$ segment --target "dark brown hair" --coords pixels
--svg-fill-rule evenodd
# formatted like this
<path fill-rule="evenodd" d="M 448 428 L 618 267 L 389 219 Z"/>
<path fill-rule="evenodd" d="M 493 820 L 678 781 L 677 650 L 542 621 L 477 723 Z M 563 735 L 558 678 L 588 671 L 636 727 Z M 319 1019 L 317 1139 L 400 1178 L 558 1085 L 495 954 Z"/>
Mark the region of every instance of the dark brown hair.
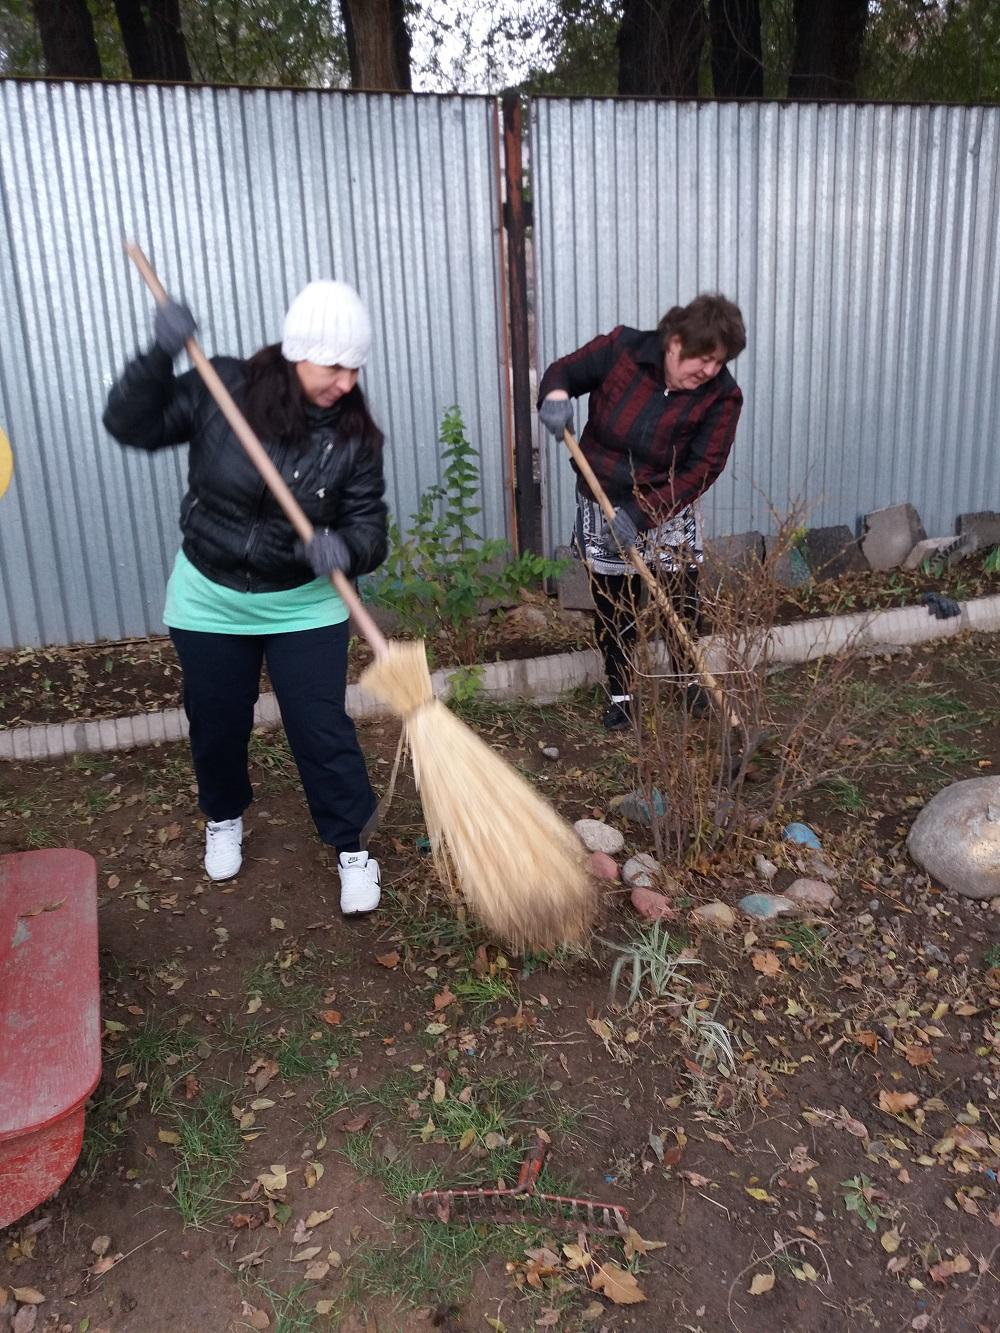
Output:
<path fill-rule="evenodd" d="M 674 306 L 660 320 L 657 330 L 664 354 L 671 337 L 680 337 L 682 355 L 686 357 L 707 355 L 722 347 L 727 361 L 737 356 L 746 347 L 746 333 L 741 311 L 735 303 L 718 293 L 707 293 L 698 296 L 684 307 Z"/>
<path fill-rule="evenodd" d="M 287 444 L 306 439 L 312 428 L 307 411 L 309 403 L 302 390 L 294 365 L 282 356 L 280 344 L 272 344 L 259 350 L 246 362 L 247 378 L 243 394 L 243 409 L 252 427 L 262 439 Z M 347 438 L 357 438 L 370 448 L 379 449 L 383 443 L 383 436 L 370 414 L 362 390 L 357 385 L 338 401 L 337 430 Z"/>

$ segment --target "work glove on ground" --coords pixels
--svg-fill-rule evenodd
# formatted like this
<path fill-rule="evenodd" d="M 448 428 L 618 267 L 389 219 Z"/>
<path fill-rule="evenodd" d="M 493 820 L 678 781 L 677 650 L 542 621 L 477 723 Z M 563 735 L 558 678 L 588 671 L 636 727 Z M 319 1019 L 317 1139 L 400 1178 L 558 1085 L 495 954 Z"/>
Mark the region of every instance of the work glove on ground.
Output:
<path fill-rule="evenodd" d="M 299 543 L 296 548 L 297 554 L 311 566 L 317 577 L 328 576 L 335 571 L 346 572 L 351 565 L 351 552 L 345 540 L 340 533 L 335 530 L 324 528 L 316 530 L 308 545 Z"/>
<path fill-rule="evenodd" d="M 539 410 L 539 419 L 546 430 L 557 439 L 561 441 L 565 429 L 572 426 L 573 416 L 573 407 L 570 399 L 561 399 L 545 398 Z"/>
<path fill-rule="evenodd" d="M 157 345 L 171 357 L 175 357 L 184 347 L 188 339 L 194 336 L 197 326 L 190 309 L 184 304 L 169 299 L 167 304 L 157 307 L 154 319 L 154 335 Z"/>
<path fill-rule="evenodd" d="M 614 519 L 607 524 L 607 530 L 602 540 L 603 549 L 610 555 L 624 555 L 630 548 L 635 546 L 638 535 L 638 528 L 626 510 L 619 508 L 616 513 Z"/>
<path fill-rule="evenodd" d="M 932 615 L 939 619 L 946 619 L 961 616 L 961 607 L 958 601 L 937 592 L 925 592 L 922 596 L 922 601 Z"/>

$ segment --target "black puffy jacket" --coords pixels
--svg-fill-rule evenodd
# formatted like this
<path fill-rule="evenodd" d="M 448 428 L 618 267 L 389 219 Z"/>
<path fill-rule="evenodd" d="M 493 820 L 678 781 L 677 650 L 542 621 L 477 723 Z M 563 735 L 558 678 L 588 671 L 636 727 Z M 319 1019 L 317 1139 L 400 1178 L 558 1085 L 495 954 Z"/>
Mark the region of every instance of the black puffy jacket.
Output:
<path fill-rule="evenodd" d="M 181 506 L 180 521 L 185 556 L 210 580 L 231 588 L 260 593 L 301 586 L 315 577 L 311 567 L 295 555 L 296 533 L 270 493 L 195 370 L 175 377 L 170 357 L 156 346 L 131 362 L 110 392 L 103 420 L 108 431 L 120 443 L 150 451 L 189 442 L 188 489 Z M 339 530 L 352 554 L 350 578 L 372 571 L 384 560 L 387 549 L 387 517 L 381 452 L 355 438 L 344 438 L 337 428 L 343 405 L 326 408 L 308 408 L 311 434 L 299 444 L 288 446 L 262 441 L 271 459 L 313 525 Z M 238 403 L 245 383 L 245 363 L 231 358 L 213 358 L 212 364 Z"/>

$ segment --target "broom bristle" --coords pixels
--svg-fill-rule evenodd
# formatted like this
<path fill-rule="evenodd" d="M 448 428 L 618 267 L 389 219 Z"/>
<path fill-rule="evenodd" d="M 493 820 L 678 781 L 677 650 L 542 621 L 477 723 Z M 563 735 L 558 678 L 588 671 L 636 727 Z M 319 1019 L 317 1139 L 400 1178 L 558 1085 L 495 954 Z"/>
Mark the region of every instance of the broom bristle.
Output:
<path fill-rule="evenodd" d="M 473 915 L 494 933 L 517 947 L 550 948 L 582 939 L 591 924 L 596 906 L 595 886 L 589 874 L 584 851 L 574 832 L 531 785 L 433 695 L 423 645 L 399 642 L 364 672 L 360 683 L 403 716 L 435 862 L 444 881 L 461 892 Z"/>

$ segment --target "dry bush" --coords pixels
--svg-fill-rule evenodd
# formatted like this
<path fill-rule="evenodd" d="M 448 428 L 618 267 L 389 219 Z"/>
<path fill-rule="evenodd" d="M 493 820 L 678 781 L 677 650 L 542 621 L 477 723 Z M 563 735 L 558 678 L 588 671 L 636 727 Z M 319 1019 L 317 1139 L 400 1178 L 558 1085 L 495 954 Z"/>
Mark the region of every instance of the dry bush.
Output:
<path fill-rule="evenodd" d="M 704 718 L 695 718 L 686 688 L 699 678 L 693 664 L 655 601 L 634 608 L 640 629 L 635 654 L 638 723 L 634 734 L 638 783 L 650 806 L 656 855 L 661 859 L 688 860 L 759 831 L 775 816 L 821 782 L 849 772 L 872 750 L 878 733 L 871 713 L 863 714 L 848 688 L 859 657 L 858 632 L 837 653 L 788 670 L 776 665 L 774 631 L 788 591 L 782 573 L 801 528 L 798 515 L 783 520 L 764 557 L 702 571 L 700 582 L 702 649 L 727 701 L 727 712 L 739 718 L 736 727 L 713 706 Z M 664 795 L 665 813 L 659 814 L 652 799 L 654 788 Z M 639 579 L 632 579 L 635 598 L 639 595 Z"/>

